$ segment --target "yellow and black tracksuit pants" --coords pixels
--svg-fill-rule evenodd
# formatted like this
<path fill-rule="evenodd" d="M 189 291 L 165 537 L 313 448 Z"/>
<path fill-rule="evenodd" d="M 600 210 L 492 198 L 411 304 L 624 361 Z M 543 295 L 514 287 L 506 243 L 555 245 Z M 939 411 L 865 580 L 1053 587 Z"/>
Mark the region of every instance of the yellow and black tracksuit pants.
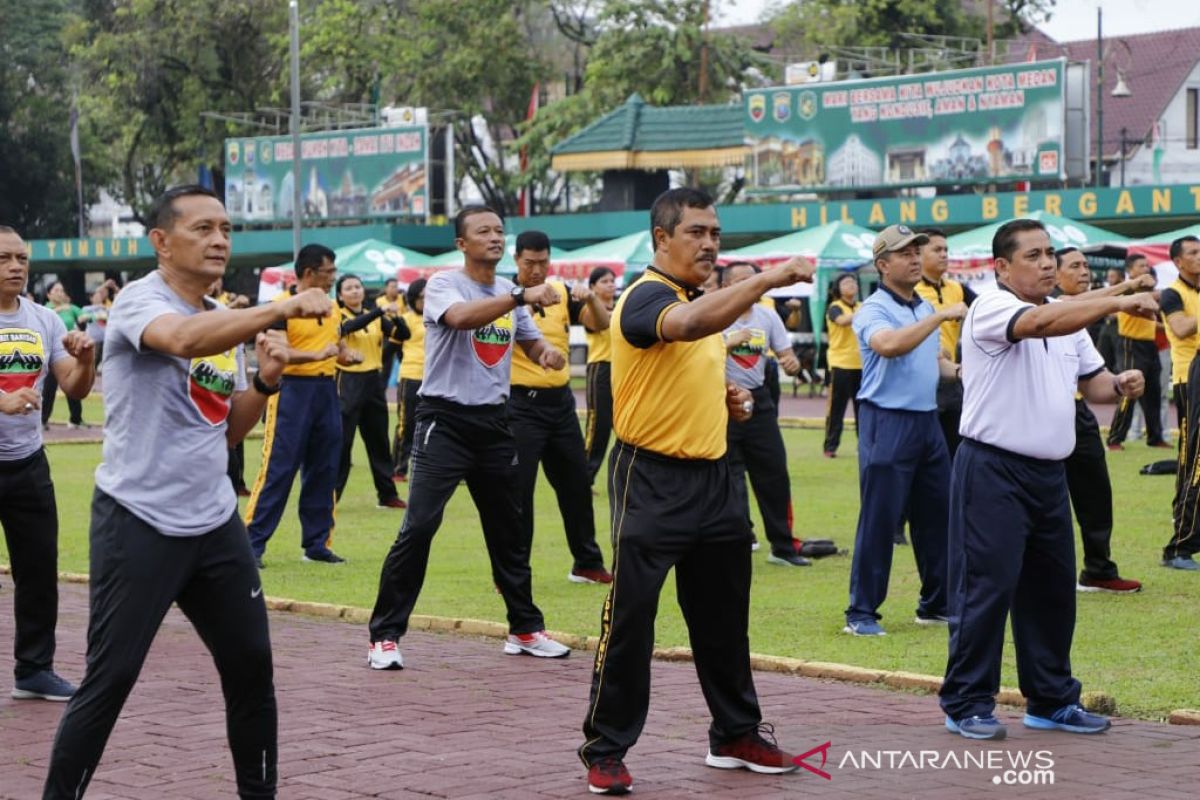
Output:
<path fill-rule="evenodd" d="M 609 487 L 614 545 L 613 580 L 602 611 L 600 640 L 595 657 L 588 712 L 582 728 L 586 739 L 578 754 L 588 767 L 603 757 L 623 757 L 642 732 L 648 709 L 655 621 L 660 593 L 668 572 L 674 567 L 677 598 L 686 623 L 700 685 L 712 716 L 709 737 L 711 745 L 723 744 L 756 728 L 762 719 L 749 662 L 748 623 L 751 576 L 751 532 L 736 499 L 727 459 L 690 461 L 670 458 L 628 445 L 618 439 L 609 457 Z"/>
<path fill-rule="evenodd" d="M 404 635 L 424 581 L 433 537 L 441 523 L 445 507 L 464 478 L 479 515 L 492 568 L 492 578 L 505 603 L 511 634 L 533 633 L 545 629 L 542 614 L 533 601 L 528 553 L 522 545 L 519 496 L 517 490 L 517 453 L 504 405 L 468 406 L 437 398 L 422 398 L 416 416 L 408 505 L 401 528 L 384 561 L 376 601 L 369 625 L 371 642 L 395 641 Z"/>
<path fill-rule="evenodd" d="M 14 584 L 15 648 L 15 678 L 21 679 L 52 668 L 56 644 L 55 634 L 58 608 L 57 567 L 58 522 L 55 492 L 45 451 L 40 449 L 27 457 L 10 461 L 0 461 L 0 523 L 6 539 Z"/>
<path fill-rule="evenodd" d="M 395 475 L 407 476 L 412 453 L 413 435 L 417 405 L 420 399 L 418 393 L 422 384 L 422 380 L 406 379 L 402 378 L 397 385 L 397 422 L 393 444 L 393 470 Z"/>
<path fill-rule="evenodd" d="M 521 528 L 523 545 L 531 554 L 534 531 L 534 501 L 539 463 L 543 466 L 547 478 L 555 492 L 574 569 L 604 569 L 604 559 L 596 540 L 594 512 L 583 439 L 575 409 L 575 398 L 569 386 L 550 388 L 531 388 L 512 386 L 507 406 L 508 418 L 517 446 L 517 482 L 521 507 Z"/>
<path fill-rule="evenodd" d="M 848 402 L 853 404 L 856 423 L 858 419 L 859 403 L 857 396 L 861 382 L 862 370 L 831 367 L 829 371 L 831 376 L 831 384 L 828 402 L 825 432 L 824 453 L 836 453 L 839 446 L 843 430 L 845 413 Z"/>
<path fill-rule="evenodd" d="M 381 504 L 398 497 L 392 478 L 392 462 L 388 439 L 389 426 L 388 411 L 382 375 L 376 370 L 361 372 L 339 371 L 337 383 L 341 416 L 342 437 L 336 491 L 338 499 L 342 497 L 351 470 L 351 454 L 356 433 L 361 433 L 378 499 Z"/>
<path fill-rule="evenodd" d="M 593 484 L 603 462 L 611 438 L 613 407 L 611 381 L 611 361 L 599 361 L 587 364 L 586 379 L 587 416 L 585 439 L 589 484 Z"/>
<path fill-rule="evenodd" d="M 1076 446 L 1065 462 L 1066 476 L 1071 501 L 1080 530 L 1084 554 L 1084 567 L 1079 577 L 1097 580 L 1109 580 L 1119 577 L 1118 567 L 1111 559 L 1111 537 L 1113 525 L 1112 490 L 1105 457 L 1105 451 L 1097 419 L 1083 399 L 1076 399 L 1076 414 L 1075 418 Z"/>
<path fill-rule="evenodd" d="M 1194 358 L 1190 364 L 1187 384 L 1175 384 L 1176 401 L 1182 413 L 1187 412 L 1180 429 L 1180 447 L 1176 486 L 1176 497 L 1173 510 L 1174 528 L 1171 538 L 1163 551 L 1163 560 L 1193 556 L 1200 551 L 1200 462 L 1200 383 L 1200 358 Z"/>
<path fill-rule="evenodd" d="M 299 510 L 303 551 L 309 556 L 327 553 L 333 522 L 333 512 L 339 456 L 342 445 L 341 415 L 334 377 L 285 376 L 280 392 L 269 400 L 264 431 L 262 464 L 246 508 L 246 524 L 254 554 L 261 557 L 281 518 L 297 472 L 301 471 Z"/>
<path fill-rule="evenodd" d="M 766 385 L 753 390 L 754 412 L 745 422 L 729 421 L 727 425 L 728 460 L 739 506 L 750 520 L 749 497 L 746 486 L 747 475 L 763 520 L 766 535 L 774 554 L 793 556 L 792 505 L 786 450 L 779 427 L 776 410 Z"/>
<path fill-rule="evenodd" d="M 1114 445 L 1122 443 L 1127 436 L 1132 422 L 1135 403 L 1140 403 L 1145 420 L 1147 445 L 1156 445 L 1164 441 L 1161 419 L 1161 365 L 1156 344 L 1153 340 L 1137 340 L 1120 336 L 1119 371 L 1138 369 L 1143 373 L 1145 380 L 1145 391 L 1139 399 L 1121 398 L 1110 426 L 1107 444 Z"/>

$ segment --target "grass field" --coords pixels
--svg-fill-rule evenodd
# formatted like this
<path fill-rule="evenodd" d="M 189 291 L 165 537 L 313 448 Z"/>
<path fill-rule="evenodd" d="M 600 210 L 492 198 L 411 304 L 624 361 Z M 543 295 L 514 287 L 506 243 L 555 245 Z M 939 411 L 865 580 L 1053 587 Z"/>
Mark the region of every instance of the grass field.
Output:
<path fill-rule="evenodd" d="M 1123 715 L 1156 719 L 1173 709 L 1200 705 L 1194 680 L 1200 668 L 1195 632 L 1200 576 L 1158 567 L 1159 552 L 1169 533 L 1172 477 L 1140 477 L 1137 468 L 1163 454 L 1133 442 L 1126 451 L 1108 455 L 1115 495 L 1114 557 L 1124 576 L 1145 581 L 1145 591 L 1133 596 L 1080 594 L 1073 662 L 1086 690 L 1102 690 L 1116 697 Z M 765 548 L 755 554 L 750 645 L 755 652 L 941 675 L 947 654 L 945 630 L 919 628 L 913 622 L 918 582 L 909 548 L 897 549 L 888 603 L 881 609 L 889 635 L 882 639 L 860 639 L 840 634 L 847 597 L 849 557 L 828 558 L 802 570 L 767 565 Z M 349 562 L 337 567 L 301 562 L 294 498 L 266 553 L 263 581 L 268 595 L 368 607 L 373 603 L 381 562 L 398 529 L 403 512 L 377 509 L 360 442 L 350 483 L 338 513 L 334 549 Z M 504 620 L 503 604 L 493 589 L 476 512 L 465 489 L 454 496 L 434 545 L 428 577 L 416 613 Z M 834 539 L 844 547 L 852 545 L 858 504 L 853 432 L 844 437 L 841 459 L 820 458 L 821 436 L 816 430 L 786 430 L 798 535 Z M 583 634 L 597 634 L 604 587 L 569 583 L 565 577 L 571 565 L 555 504 L 543 476 L 539 484 L 533 569 L 535 596 L 551 628 Z M 49 447 L 62 521 L 60 570 L 87 571 L 87 514 L 99 444 L 62 444 Z M 688 643 L 669 580 L 658 618 L 657 639 L 663 647 Z M 607 496 L 599 483 L 596 510 L 598 538 L 608 555 Z M 1017 685 L 1011 637 L 1006 644 L 1003 684 Z M 259 441 L 247 442 L 247 477 L 252 481 L 259 464 Z M 98 423 L 103 415 L 97 402 L 89 400 L 84 419 Z M 66 408 L 61 399 L 54 418 L 65 420 Z M 8 559 L 0 546 L 0 562 Z"/>

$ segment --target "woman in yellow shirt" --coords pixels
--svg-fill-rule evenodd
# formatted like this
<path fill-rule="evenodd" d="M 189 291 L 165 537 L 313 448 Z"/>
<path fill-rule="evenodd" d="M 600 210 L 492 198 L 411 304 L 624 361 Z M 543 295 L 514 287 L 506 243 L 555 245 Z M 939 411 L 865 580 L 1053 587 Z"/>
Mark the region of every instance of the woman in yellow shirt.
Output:
<path fill-rule="evenodd" d="M 411 456 L 418 392 L 422 384 L 424 369 L 424 347 L 425 329 L 423 321 L 423 308 L 426 279 L 422 278 L 412 282 L 407 289 L 405 298 L 407 307 L 402 316 L 409 334 L 403 341 L 397 390 L 397 422 L 394 439 L 393 480 L 406 481 Z"/>
<path fill-rule="evenodd" d="M 364 308 L 365 290 L 360 279 L 353 275 L 344 275 L 338 280 L 336 289 L 340 310 L 340 332 L 347 350 L 351 352 L 353 363 L 343 364 L 340 359 L 337 365 L 337 382 L 342 422 L 342 444 L 336 493 L 338 500 L 342 495 L 350 473 L 350 458 L 356 432 L 361 431 L 377 495 L 379 508 L 405 508 L 405 503 L 399 498 L 391 476 L 391 461 L 387 435 L 389 422 L 382 363 L 384 335 L 403 339 L 404 321 L 386 316 L 397 312 L 393 305 L 378 307 L 368 311 Z"/>
<path fill-rule="evenodd" d="M 861 381 L 862 365 L 858 344 L 851 327 L 853 317 L 861 305 L 858 301 L 858 278 L 855 273 L 847 272 L 839 275 L 830 287 L 830 299 L 826 311 L 828 339 L 827 363 L 832 378 L 827 410 L 824 456 L 834 458 L 840 443 L 847 402 L 853 402 L 856 422 L 859 404 L 857 397 Z"/>
<path fill-rule="evenodd" d="M 599 331 L 586 330 L 587 350 L 586 383 L 587 411 L 585 441 L 589 479 L 593 483 L 604 459 L 612 429 L 611 353 L 610 332 L 607 327 Z M 589 287 L 610 312 L 613 308 L 616 285 L 614 271 L 606 267 L 597 267 L 589 274 Z"/>

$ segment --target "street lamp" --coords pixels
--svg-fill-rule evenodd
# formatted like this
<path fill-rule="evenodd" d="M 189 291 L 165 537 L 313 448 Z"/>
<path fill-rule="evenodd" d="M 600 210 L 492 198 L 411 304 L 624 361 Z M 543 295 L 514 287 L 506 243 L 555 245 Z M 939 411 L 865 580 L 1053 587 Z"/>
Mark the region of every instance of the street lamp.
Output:
<path fill-rule="evenodd" d="M 1096 90 L 1097 110 L 1096 165 L 1094 183 L 1097 188 L 1101 185 L 1103 166 L 1104 121 L 1103 112 L 1104 82 L 1104 64 L 1112 55 L 1111 46 L 1106 50 L 1103 43 L 1102 26 L 1102 7 L 1097 7 L 1097 86 Z M 1133 94 L 1125 80 L 1125 70 L 1117 66 L 1117 81 L 1111 95 L 1116 98 L 1126 98 Z M 1132 62 L 1132 52 L 1127 42 L 1118 38 L 1115 42 L 1125 50 L 1127 65 Z M 1124 169 L 1124 143 L 1122 143 L 1122 177 Z"/>

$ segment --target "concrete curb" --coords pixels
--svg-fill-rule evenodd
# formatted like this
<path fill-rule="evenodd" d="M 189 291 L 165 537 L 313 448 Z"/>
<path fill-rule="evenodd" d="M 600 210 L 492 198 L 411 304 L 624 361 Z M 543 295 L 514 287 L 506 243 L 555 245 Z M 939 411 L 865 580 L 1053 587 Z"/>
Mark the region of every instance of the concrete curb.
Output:
<path fill-rule="evenodd" d="M 886 670 L 763 654 L 751 653 L 751 665 L 754 670 L 825 680 L 862 684 L 877 684 L 892 689 L 929 694 L 937 693 L 943 680 L 937 676 L 901 671 Z M 414 614 L 410 619 L 409 629 L 499 639 L 508 636 L 508 625 L 495 621 Z M 307 615 L 359 624 L 368 623 L 370 610 L 358 607 L 267 596 L 265 602 L 268 610 Z M 1117 714 L 1117 700 L 1106 692 L 1084 692 L 1080 702 L 1087 710 L 1108 715 Z M 598 646 L 598 637 L 551 630 L 547 634 L 574 650 L 595 651 Z M 692 662 L 692 650 L 685 647 L 655 648 L 653 658 L 671 662 Z M 1200 725 L 1200 711 L 1182 709 L 1171 712 L 1166 721 L 1172 724 Z M 1024 698 L 1016 688 L 1002 688 L 996 699 L 999 704 L 1019 707 L 1024 705 Z M 87 574 L 61 572 L 58 577 L 62 582 L 86 584 L 90 581 Z M 0 574 L 11 574 L 10 566 L 0 563 Z"/>

